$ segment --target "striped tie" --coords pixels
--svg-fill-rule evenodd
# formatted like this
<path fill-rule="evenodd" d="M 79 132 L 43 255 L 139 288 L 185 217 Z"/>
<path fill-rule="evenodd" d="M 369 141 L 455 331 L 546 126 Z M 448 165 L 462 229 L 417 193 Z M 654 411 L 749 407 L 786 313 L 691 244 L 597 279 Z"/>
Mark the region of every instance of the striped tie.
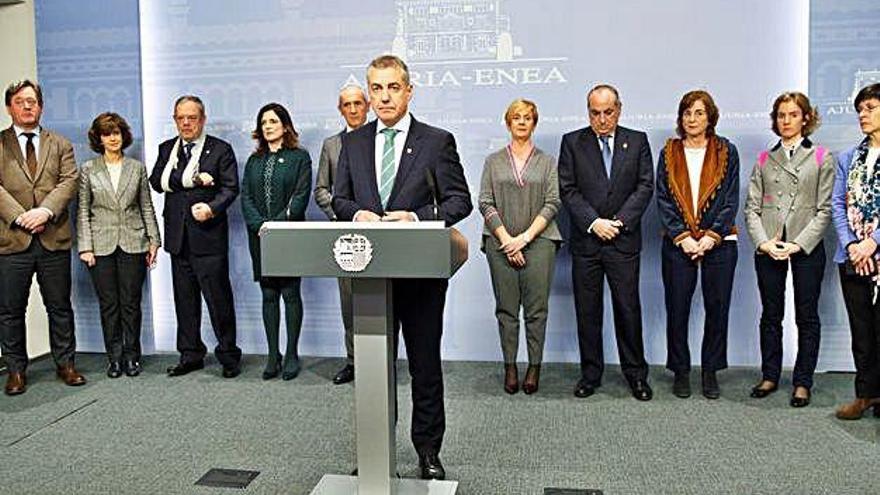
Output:
<path fill-rule="evenodd" d="M 395 156 L 394 139 L 399 130 L 391 128 L 385 128 L 380 132 L 385 136 L 385 140 L 383 150 L 379 189 L 381 202 L 383 207 L 387 207 L 387 203 L 392 190 L 395 178 Z"/>

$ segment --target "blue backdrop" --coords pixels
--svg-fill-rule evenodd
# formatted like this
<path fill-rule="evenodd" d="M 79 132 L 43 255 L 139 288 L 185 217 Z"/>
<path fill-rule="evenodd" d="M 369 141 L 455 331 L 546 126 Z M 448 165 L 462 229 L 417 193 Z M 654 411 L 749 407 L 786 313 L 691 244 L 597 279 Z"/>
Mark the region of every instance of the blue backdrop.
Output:
<path fill-rule="evenodd" d="M 850 104 L 853 88 L 874 77 L 880 67 L 875 40 L 866 40 L 880 19 L 880 9 L 872 1 L 706 1 L 694 12 L 694 2 L 637 0 L 622 3 L 567 1 L 537 3 L 524 0 L 383 0 L 324 2 L 315 0 L 173 0 L 149 2 L 37 0 L 38 72 L 47 94 L 44 123 L 76 141 L 78 162 L 90 157 L 84 134 L 93 116 L 104 110 L 118 111 L 127 117 L 137 132 L 132 152 L 152 167 L 158 142 L 174 134 L 171 103 L 181 93 L 197 93 L 207 101 L 208 131 L 233 143 L 241 166 L 254 146 L 249 136 L 258 107 L 277 100 L 290 108 L 303 143 L 316 165 L 321 141 L 343 126 L 335 109 L 337 88 L 348 82 L 363 82 L 365 64 L 375 55 L 391 51 L 408 60 L 416 87 L 411 109 L 417 118 L 454 131 L 475 201 L 484 157 L 507 142 L 501 115 L 512 98 L 525 97 L 537 102 L 541 116 L 535 139 L 539 147 L 556 155 L 562 133 L 586 125 L 585 90 L 599 81 L 618 86 L 624 102 L 622 124 L 648 131 L 655 157 L 665 139 L 672 135 L 678 98 L 687 90 L 699 87 L 711 91 L 722 111 L 718 132 L 734 139 L 742 158 L 741 182 L 745 186 L 756 154 L 773 140 L 767 114 L 775 94 L 788 89 L 810 90 L 826 121 L 817 138 L 835 151 L 855 142 L 859 136 Z M 443 345 L 445 359 L 501 359 L 487 267 L 478 249 L 481 218 L 475 213 L 458 227 L 471 241 L 471 259 L 450 285 Z M 232 208 L 231 265 L 241 345 L 246 352 L 264 353 L 259 291 L 251 279 L 244 229 L 237 202 Z M 340 355 L 344 352 L 335 280 L 313 279 L 304 282 L 305 324 L 301 347 L 304 354 Z M 760 313 L 749 238 L 742 236 L 732 315 L 730 364 L 758 363 L 757 321 Z M 665 362 L 665 318 L 659 266 L 659 226 L 653 205 L 646 214 L 642 277 L 646 350 L 651 363 Z M 545 355 L 547 361 L 578 360 L 568 252 L 558 256 Z M 824 329 L 820 368 L 850 369 L 848 329 L 834 269 L 829 265 L 821 303 Z M 145 302 L 145 349 L 174 350 L 174 318 L 168 257 L 151 274 L 152 292 Z M 76 307 L 80 349 L 102 351 L 97 307 L 89 279 L 77 262 Z M 699 346 L 702 323 L 701 299 L 696 295 L 691 326 L 691 345 Z M 606 311 L 606 356 L 617 360 L 609 307 Z M 786 362 L 792 362 L 794 332 L 787 332 Z M 308 218 L 324 219 L 312 204 Z M 213 340 L 206 320 L 202 334 Z"/>

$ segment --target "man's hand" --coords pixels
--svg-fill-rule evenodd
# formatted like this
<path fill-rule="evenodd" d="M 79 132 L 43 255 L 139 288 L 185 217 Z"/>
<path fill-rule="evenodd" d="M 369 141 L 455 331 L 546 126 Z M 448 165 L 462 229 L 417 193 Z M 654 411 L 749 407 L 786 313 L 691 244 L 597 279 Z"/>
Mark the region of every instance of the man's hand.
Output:
<path fill-rule="evenodd" d="M 79 255 L 80 260 L 86 264 L 90 268 L 95 266 L 96 260 L 93 252 L 89 251 L 83 252 Z"/>
<path fill-rule="evenodd" d="M 620 229 L 623 226 L 622 221 L 598 218 L 592 225 L 592 232 L 598 236 L 602 241 L 609 241 L 613 239 L 618 235 L 619 235 Z"/>
<path fill-rule="evenodd" d="M 394 211 L 387 211 L 384 217 L 381 218 L 382 221 L 391 221 L 410 222 L 414 220 L 412 213 L 408 211 L 398 210 Z"/>
<path fill-rule="evenodd" d="M 360 210 L 353 216 L 353 221 L 358 222 L 377 222 L 382 221 L 382 217 L 375 213 L 371 211 L 367 210 Z"/>
<path fill-rule="evenodd" d="M 214 180 L 212 176 L 208 173 L 204 172 L 198 172 L 193 177 L 193 184 L 200 187 L 210 187 L 214 185 Z"/>
<path fill-rule="evenodd" d="M 158 247 L 154 245 L 150 245 L 147 253 L 145 258 L 146 264 L 148 268 L 154 268 L 157 262 L 157 257 Z"/>
<path fill-rule="evenodd" d="M 193 205 L 191 209 L 192 215 L 196 221 L 200 222 L 204 222 L 214 217 L 213 212 L 210 207 L 205 203 L 201 202 Z"/>
<path fill-rule="evenodd" d="M 16 222 L 20 227 L 33 233 L 40 233 L 34 231 L 42 226 L 50 220 L 50 215 L 45 208 L 38 208 L 33 208 L 20 215 L 16 220 Z"/>
<path fill-rule="evenodd" d="M 873 274 L 876 269 L 876 265 L 873 257 L 868 257 L 860 264 L 853 264 L 857 274 L 861 276 L 869 276 Z"/>

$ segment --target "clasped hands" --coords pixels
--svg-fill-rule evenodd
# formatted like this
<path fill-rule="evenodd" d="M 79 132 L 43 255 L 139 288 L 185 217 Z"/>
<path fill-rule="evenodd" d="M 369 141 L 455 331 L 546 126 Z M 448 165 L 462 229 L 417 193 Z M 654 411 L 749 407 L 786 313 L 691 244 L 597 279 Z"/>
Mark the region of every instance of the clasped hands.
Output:
<path fill-rule="evenodd" d="M 360 210 L 355 216 L 354 221 L 359 222 L 386 222 L 393 221 L 408 222 L 415 221 L 412 212 L 402 210 L 390 211 L 385 212 L 385 216 L 381 216 L 369 210 Z"/>
<path fill-rule="evenodd" d="M 45 230 L 45 224 L 51 219 L 51 215 L 45 208 L 39 207 L 31 209 L 20 215 L 15 222 L 18 226 L 28 231 L 32 234 L 39 234 Z"/>
<path fill-rule="evenodd" d="M 762 243 L 758 246 L 758 250 L 768 255 L 773 259 L 779 261 L 789 260 L 790 256 L 801 251 L 801 247 L 795 243 L 781 241 L 777 238 L 773 238 Z"/>
<path fill-rule="evenodd" d="M 507 233 L 502 234 L 501 243 L 498 249 L 506 255 L 509 265 L 515 268 L 523 268 L 526 264 L 526 260 L 522 250 L 530 243 L 531 239 L 527 232 L 523 232 L 516 236 L 511 236 Z"/>
<path fill-rule="evenodd" d="M 699 240 L 695 240 L 691 235 L 681 240 L 678 245 L 691 260 L 696 260 L 704 256 L 705 254 L 716 246 L 716 241 L 711 237 L 703 235 Z"/>
<path fill-rule="evenodd" d="M 877 244 L 872 237 L 868 237 L 861 241 L 849 244 L 847 247 L 850 261 L 854 267 L 857 274 L 861 276 L 867 276 L 873 274 L 877 267 L 873 256 L 877 248 Z"/>
<path fill-rule="evenodd" d="M 623 227 L 623 222 L 616 219 L 611 219 L 597 218 L 592 225 L 591 231 L 603 241 L 610 241 L 620 234 L 620 231 Z"/>

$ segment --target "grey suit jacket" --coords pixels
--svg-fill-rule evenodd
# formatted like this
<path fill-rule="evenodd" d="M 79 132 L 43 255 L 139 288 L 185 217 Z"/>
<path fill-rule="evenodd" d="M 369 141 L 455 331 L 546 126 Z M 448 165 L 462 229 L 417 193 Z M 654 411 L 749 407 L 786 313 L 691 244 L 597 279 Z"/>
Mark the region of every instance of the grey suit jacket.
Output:
<path fill-rule="evenodd" d="M 337 170 L 337 165 L 342 145 L 341 138 L 345 131 L 345 130 L 327 138 L 323 142 L 322 149 L 320 154 L 318 172 L 314 192 L 315 201 L 330 220 L 335 220 L 336 216 L 332 208 L 332 189 L 335 182 Z"/>
<path fill-rule="evenodd" d="M 103 158 L 99 156 L 83 164 L 81 168 L 77 225 L 78 249 L 80 253 L 92 251 L 97 256 L 111 255 L 118 247 L 128 254 L 145 253 L 150 245 L 161 246 L 160 235 L 144 164 L 132 158 L 124 157 L 118 189 L 114 191 L 108 169 Z"/>
<path fill-rule="evenodd" d="M 72 239 L 68 207 L 76 192 L 77 170 L 72 144 L 65 137 L 41 127 L 37 169 L 35 177 L 30 176 L 14 130 L 11 126 L 0 133 L 0 255 L 22 252 L 28 248 L 34 237 L 38 237 L 41 244 L 47 250 L 54 251 L 71 249 Z M 33 236 L 27 231 L 15 225 L 15 220 L 22 214 L 35 207 L 44 207 L 52 211 L 53 215 L 42 233 Z"/>
<path fill-rule="evenodd" d="M 753 170 L 744 209 L 744 214 L 749 234 L 756 248 L 762 243 L 777 236 L 781 239 L 784 230 L 786 241 L 796 243 L 808 254 L 820 243 L 831 220 L 831 197 L 835 172 L 834 157 L 824 148 L 813 144 L 805 138 L 790 160 L 782 146 L 778 145 L 771 150 L 762 152 Z"/>

